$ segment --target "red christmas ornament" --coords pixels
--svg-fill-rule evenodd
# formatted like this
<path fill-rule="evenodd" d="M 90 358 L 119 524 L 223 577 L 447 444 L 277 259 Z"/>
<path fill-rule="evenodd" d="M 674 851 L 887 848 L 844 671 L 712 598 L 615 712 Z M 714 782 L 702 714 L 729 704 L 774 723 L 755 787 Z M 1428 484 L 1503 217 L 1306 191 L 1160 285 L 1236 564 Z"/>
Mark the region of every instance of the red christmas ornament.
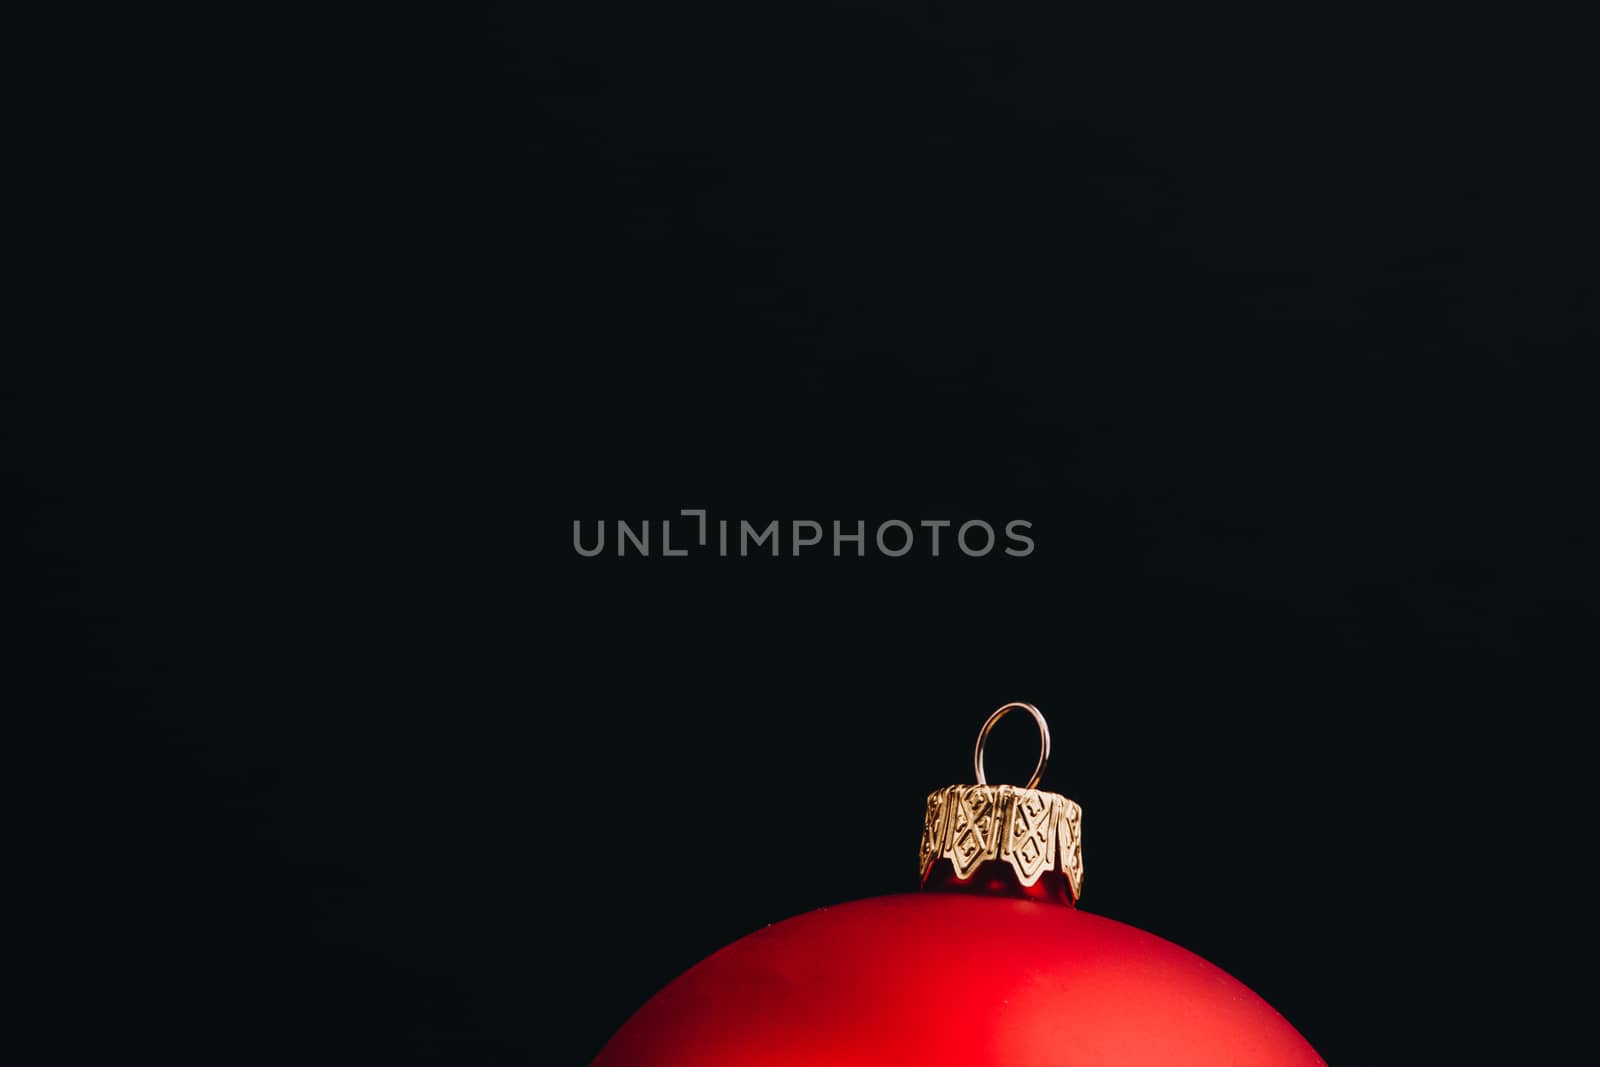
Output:
<path fill-rule="evenodd" d="M 951 786 L 929 797 L 921 850 L 924 893 L 871 899 L 814 911 L 776 924 L 729 945 L 684 973 L 639 1009 L 602 1050 L 595 1067 L 876 1067 L 904 1064 L 922 1067 L 1309 1067 L 1324 1063 L 1294 1028 L 1254 993 L 1214 965 L 1159 937 L 1075 909 L 1082 879 L 1079 807 L 1062 796 L 1033 789 L 1049 756 L 1048 725 L 1032 705 L 1010 703 L 995 712 L 981 730 L 975 758 L 978 786 Z M 984 741 L 995 722 L 1014 707 L 1033 713 L 1043 740 L 1039 764 L 1027 788 L 986 785 L 983 767 Z"/>

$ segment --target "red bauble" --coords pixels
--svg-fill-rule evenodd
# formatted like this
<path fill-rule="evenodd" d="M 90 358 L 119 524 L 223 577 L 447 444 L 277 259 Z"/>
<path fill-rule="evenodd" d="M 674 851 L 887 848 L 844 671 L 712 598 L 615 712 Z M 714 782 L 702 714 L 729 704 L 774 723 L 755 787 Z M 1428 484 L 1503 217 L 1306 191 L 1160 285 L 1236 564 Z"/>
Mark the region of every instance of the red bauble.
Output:
<path fill-rule="evenodd" d="M 601 1051 L 596 1067 L 883 1067 L 887 1065 L 998 1067 L 1306 1067 L 1324 1063 L 1290 1024 L 1241 983 L 1194 954 L 1136 928 L 1067 907 L 1029 900 L 964 894 L 928 893 L 877 898 L 817 910 L 766 928 L 722 949 L 678 978 L 640 1009 Z"/>
<path fill-rule="evenodd" d="M 1246 987 L 1204 960 L 1156 936 L 1074 909 L 1082 886 L 1081 808 L 1061 795 L 1034 789 L 1051 753 L 1049 727 L 1036 706 L 1013 702 L 994 711 L 979 733 L 973 764 L 978 784 L 949 786 L 928 796 L 918 856 L 924 894 L 871 899 L 815 911 L 766 928 L 719 951 L 678 978 L 643 1006 L 602 1050 L 595 1067 L 1224 1067 L 1313 1067 L 1324 1063 L 1293 1027 Z M 1041 733 L 1040 756 L 1032 779 L 1023 788 L 985 783 L 984 742 L 995 723 L 1013 708 L 1030 711 Z"/>

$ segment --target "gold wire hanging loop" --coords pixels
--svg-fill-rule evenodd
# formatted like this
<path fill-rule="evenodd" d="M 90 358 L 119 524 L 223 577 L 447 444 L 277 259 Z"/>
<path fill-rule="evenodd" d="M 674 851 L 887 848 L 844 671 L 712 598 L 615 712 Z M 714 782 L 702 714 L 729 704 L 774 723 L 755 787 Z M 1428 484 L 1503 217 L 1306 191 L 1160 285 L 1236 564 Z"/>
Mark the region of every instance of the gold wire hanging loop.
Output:
<path fill-rule="evenodd" d="M 1050 754 L 1051 745 L 1048 724 L 1039 709 L 1028 703 L 1014 702 L 1003 705 L 991 714 L 980 730 L 975 747 L 974 766 L 978 785 L 987 785 L 984 767 L 984 752 L 987 739 L 993 727 L 1012 709 L 1025 709 L 1032 715 L 1039 729 L 1041 741 L 1040 755 L 1035 770 L 1024 789 L 1031 790 L 1037 786 L 1046 767 Z"/>

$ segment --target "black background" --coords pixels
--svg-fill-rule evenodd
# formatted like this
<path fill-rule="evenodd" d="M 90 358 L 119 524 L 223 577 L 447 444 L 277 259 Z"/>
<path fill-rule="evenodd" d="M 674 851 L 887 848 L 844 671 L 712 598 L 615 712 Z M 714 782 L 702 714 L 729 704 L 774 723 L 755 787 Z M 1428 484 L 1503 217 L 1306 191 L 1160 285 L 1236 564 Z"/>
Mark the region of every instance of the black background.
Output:
<path fill-rule="evenodd" d="M 1591 43 L 1539 4 L 925 4 L 511 5 L 489 11 L 228 6 L 166 21 L 136 50 L 111 26 L 84 30 L 112 77 L 79 93 L 107 150 L 67 185 L 81 205 L 57 250 L 93 282 L 63 308 L 59 350 L 11 395 L 24 527 L 37 554 L 17 587 L 40 607 L 15 650 L 50 683 L 39 720 L 60 727 L 68 766 L 42 802 L 87 873 L 72 885 L 87 1025 L 129 1048 L 209 1062 L 581 1063 L 658 986 L 729 939 L 817 905 L 911 889 L 923 794 L 969 777 L 972 734 L 996 704 L 1031 699 L 1052 717 L 1058 749 L 1046 782 L 1086 807 L 1087 908 L 1171 938 L 1225 967 L 1277 1006 L 1333 1064 L 1530 1060 L 1585 1036 L 1595 939 L 1580 657 L 1591 645 L 1586 394 L 1573 370 L 1595 341 Z M 697 506 L 728 520 L 1031 520 L 1034 555 L 580 559 L 572 521 L 661 520 Z M 1024 719 L 996 731 L 994 775 L 1025 775 L 1033 745 Z"/>

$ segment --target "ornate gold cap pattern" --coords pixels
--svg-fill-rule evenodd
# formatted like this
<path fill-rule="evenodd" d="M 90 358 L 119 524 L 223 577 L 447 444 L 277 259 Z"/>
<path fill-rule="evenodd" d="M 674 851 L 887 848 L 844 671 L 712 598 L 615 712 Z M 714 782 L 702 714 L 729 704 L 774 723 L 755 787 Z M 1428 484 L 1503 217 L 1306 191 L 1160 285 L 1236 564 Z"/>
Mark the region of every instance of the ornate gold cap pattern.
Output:
<path fill-rule="evenodd" d="M 1021 886 L 1032 887 L 1045 872 L 1059 869 L 1065 876 L 1074 902 L 1080 897 L 1083 873 L 1081 846 L 1081 808 L 1076 803 L 1058 794 L 1011 785 L 951 785 L 928 796 L 919 855 L 922 879 L 925 883 L 937 860 L 949 859 L 958 878 L 969 879 L 981 864 L 994 859 L 1011 865 Z"/>

